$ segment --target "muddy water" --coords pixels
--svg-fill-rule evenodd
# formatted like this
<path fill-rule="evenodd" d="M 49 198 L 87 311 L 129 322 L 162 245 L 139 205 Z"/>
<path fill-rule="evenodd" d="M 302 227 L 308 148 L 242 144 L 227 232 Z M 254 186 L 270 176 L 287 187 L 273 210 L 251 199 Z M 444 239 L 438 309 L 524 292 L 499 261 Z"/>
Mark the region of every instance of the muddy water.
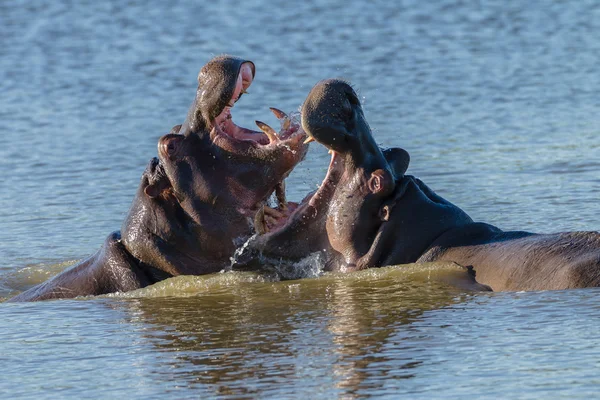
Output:
<path fill-rule="evenodd" d="M 256 118 L 274 124 L 268 106 L 294 111 L 317 80 L 338 76 L 352 81 L 359 93 L 376 139 L 384 146 L 403 146 L 412 156 L 410 171 L 475 218 L 504 228 L 546 232 L 565 230 L 596 230 L 600 225 L 598 209 L 600 156 L 599 48 L 600 8 L 594 3 L 415 1 L 361 3 L 335 2 L 266 3 L 251 0 L 240 3 L 165 2 L 106 2 L 83 5 L 66 2 L 3 2 L 0 6 L 0 154 L 0 297 L 6 298 L 54 274 L 96 250 L 111 231 L 119 229 L 147 161 L 156 154 L 156 139 L 183 120 L 194 93 L 197 69 L 214 55 L 226 52 L 252 59 L 257 67 L 256 81 L 232 112 L 238 125 L 251 126 Z M 175 397 L 348 398 L 372 396 L 418 398 L 594 398 L 600 375 L 597 290 L 493 294 L 464 292 L 442 283 L 454 271 L 451 266 L 435 265 L 420 271 L 400 266 L 364 274 L 275 283 L 257 275 L 235 274 L 180 278 L 125 296 L 0 306 L 0 357 L 3 367 L 0 392 L 6 398 L 154 398 Z M 326 150 L 315 146 L 287 182 L 289 198 L 297 200 L 319 183 L 329 162 Z"/>

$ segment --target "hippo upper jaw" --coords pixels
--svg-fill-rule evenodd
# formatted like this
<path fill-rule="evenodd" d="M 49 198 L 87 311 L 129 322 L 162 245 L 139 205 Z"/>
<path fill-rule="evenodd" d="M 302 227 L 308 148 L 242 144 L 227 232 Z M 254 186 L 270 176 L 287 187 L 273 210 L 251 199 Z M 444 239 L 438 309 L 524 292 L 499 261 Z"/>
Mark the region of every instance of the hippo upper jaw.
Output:
<path fill-rule="evenodd" d="M 257 121 L 260 130 L 256 131 L 236 125 L 232 118 L 232 111 L 242 96 L 247 93 L 254 80 L 255 68 L 253 62 L 235 57 L 224 55 L 214 58 L 201 69 L 198 78 L 198 90 L 185 121 L 177 133 L 187 136 L 192 134 L 200 137 L 209 136 L 212 143 L 230 158 L 259 161 L 264 160 L 271 161 L 280 156 L 282 149 L 288 149 L 289 155 L 283 154 L 292 166 L 299 162 L 306 153 L 307 148 L 302 142 L 304 133 L 297 119 L 274 108 L 270 109 L 281 122 L 281 129 L 279 133 L 264 123 Z"/>

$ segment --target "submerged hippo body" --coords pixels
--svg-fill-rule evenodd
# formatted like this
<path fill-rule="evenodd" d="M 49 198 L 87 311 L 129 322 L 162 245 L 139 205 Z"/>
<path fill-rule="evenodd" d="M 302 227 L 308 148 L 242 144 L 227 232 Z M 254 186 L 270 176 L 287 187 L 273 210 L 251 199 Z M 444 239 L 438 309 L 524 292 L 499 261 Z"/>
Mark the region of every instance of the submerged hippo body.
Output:
<path fill-rule="evenodd" d="M 120 231 L 111 234 L 96 254 L 48 281 L 14 297 L 12 301 L 28 301 L 102 294 L 137 289 L 172 276 L 187 274 L 199 275 L 216 272 L 230 265 L 230 259 L 239 243 L 253 233 L 252 220 L 258 210 L 264 211 L 264 202 L 276 191 L 281 208 L 285 208 L 283 181 L 297 163 L 304 157 L 307 147 L 303 142 L 304 134 L 300 126 L 279 110 L 273 109 L 276 116 L 282 120 L 282 131 L 278 134 L 264 123 L 258 123 L 265 132 L 251 130 L 235 125 L 231 118 L 231 108 L 252 82 L 254 75 L 254 66 L 251 62 L 230 56 L 218 56 L 208 63 L 200 70 L 198 91 L 184 124 L 174 128 L 171 133 L 160 138 L 158 145 L 158 157 L 152 160 L 143 175 L 139 189 Z M 286 213 L 266 207 L 279 216 Z"/>
<path fill-rule="evenodd" d="M 30 301 L 45 300 L 55 298 L 70 298 L 79 296 L 104 294 L 114 292 L 121 292 L 133 290 L 144 287 L 171 276 L 169 273 L 153 266 L 154 262 L 146 263 L 133 256 L 123 241 L 119 230 L 109 235 L 100 249 L 93 255 L 49 280 L 26 291 L 14 297 L 9 301 Z M 175 202 L 168 204 L 169 200 L 162 196 L 158 198 L 151 197 L 157 191 L 170 185 L 157 159 L 153 158 L 150 162 L 143 174 L 129 214 L 121 229 L 128 230 L 133 223 L 141 227 L 146 227 L 146 237 L 152 236 L 154 229 L 147 229 L 148 226 L 159 227 L 163 230 L 169 230 L 177 225 L 177 214 L 181 211 Z M 141 220 L 134 222 L 134 215 L 140 216 Z M 143 207 L 150 212 L 138 213 Z M 139 241 L 147 240 L 140 236 Z"/>
<path fill-rule="evenodd" d="M 544 235 L 525 232 L 505 232 L 489 224 L 475 222 L 461 209 L 437 195 L 417 178 L 405 174 L 409 161 L 408 153 L 398 148 L 382 151 L 376 146 L 356 95 L 349 85 L 339 79 L 319 82 L 310 92 L 302 111 L 303 126 L 309 136 L 332 150 L 332 160 L 325 180 L 314 194 L 309 195 L 287 221 L 258 237 L 250 243 L 248 253 L 252 257 L 273 262 L 296 261 L 313 253 L 319 253 L 325 261 L 325 270 L 350 270 L 418 262 L 451 261 L 474 271 L 478 282 L 497 290 L 540 290 L 600 286 L 600 234 L 593 232 L 575 232 Z"/>
<path fill-rule="evenodd" d="M 569 232 L 549 234 L 539 234 L 521 231 L 505 231 L 486 223 L 473 222 L 457 207 L 438 196 L 417 178 L 406 176 L 402 183 L 406 185 L 406 191 L 397 201 L 376 246 L 377 257 L 372 258 L 369 266 L 381 266 L 415 262 L 451 261 L 461 265 L 473 268 L 478 282 L 490 286 L 494 291 L 551 290 L 600 286 L 600 235 L 596 232 Z"/>

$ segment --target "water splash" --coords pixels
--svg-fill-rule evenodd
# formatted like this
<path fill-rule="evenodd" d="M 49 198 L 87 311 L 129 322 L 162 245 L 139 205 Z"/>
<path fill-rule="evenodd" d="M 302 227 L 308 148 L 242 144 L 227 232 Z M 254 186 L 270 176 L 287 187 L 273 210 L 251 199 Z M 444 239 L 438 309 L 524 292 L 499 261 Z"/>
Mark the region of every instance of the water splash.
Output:
<path fill-rule="evenodd" d="M 326 264 L 326 259 L 321 251 L 310 254 L 306 257 L 298 261 L 290 261 L 282 259 L 272 259 L 265 257 L 261 257 L 261 261 L 265 266 L 266 270 L 277 275 L 281 280 L 291 280 L 307 278 L 315 278 L 322 275 Z"/>
<path fill-rule="evenodd" d="M 293 127 L 297 127 L 297 131 L 301 129 L 301 116 L 300 111 L 293 111 L 288 114 L 286 118 L 280 120 L 280 132 L 289 131 Z M 283 143 L 280 145 L 293 154 L 297 154 L 297 151 L 292 149 L 289 145 Z M 293 136 L 294 135 L 298 132 L 294 132 Z M 286 126 L 287 124 L 290 124 L 286 127 Z"/>
<path fill-rule="evenodd" d="M 300 111 L 293 111 L 288 114 L 288 119 L 291 127 L 295 125 L 300 126 L 301 116 Z M 280 130 L 284 130 L 284 126 L 286 125 L 286 121 L 287 120 L 284 119 L 280 120 Z"/>
<path fill-rule="evenodd" d="M 240 258 L 244 253 L 249 244 L 259 235 L 256 233 L 244 241 L 243 242 L 240 246 L 238 246 L 234 253 L 230 258 L 230 265 L 222 270 L 221 272 L 225 272 L 232 271 L 234 265 L 237 264 Z M 241 239 L 240 237 L 240 241 L 244 239 Z"/>

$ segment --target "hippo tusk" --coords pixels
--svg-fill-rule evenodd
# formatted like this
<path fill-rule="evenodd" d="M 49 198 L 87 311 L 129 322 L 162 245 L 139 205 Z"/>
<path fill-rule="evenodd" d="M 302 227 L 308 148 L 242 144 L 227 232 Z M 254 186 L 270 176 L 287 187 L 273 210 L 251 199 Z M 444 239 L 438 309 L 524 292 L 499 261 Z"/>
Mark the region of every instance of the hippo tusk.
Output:
<path fill-rule="evenodd" d="M 265 215 L 264 204 L 263 204 L 256 214 L 254 220 L 254 227 L 256 232 L 261 235 L 267 233 L 267 230 L 265 220 Z"/>
<path fill-rule="evenodd" d="M 287 207 L 286 195 L 285 190 L 285 181 L 281 181 L 280 183 L 276 185 L 275 189 L 275 193 L 277 200 L 279 209 L 283 210 L 281 211 L 286 211 Z"/>
<path fill-rule="evenodd" d="M 266 124 L 260 121 L 255 121 L 256 125 L 266 134 L 269 139 L 270 143 L 275 143 L 279 141 L 279 139 L 276 132 L 273 128 Z"/>
<path fill-rule="evenodd" d="M 316 140 L 311 136 L 306 136 L 308 137 L 304 140 L 303 144 L 308 144 Z"/>
<path fill-rule="evenodd" d="M 279 219 L 284 217 L 285 216 L 283 213 L 276 209 L 266 206 L 265 205 L 264 210 L 265 217 L 270 217 L 274 219 Z"/>
<path fill-rule="evenodd" d="M 274 107 L 270 107 L 271 112 L 272 111 L 276 118 L 281 119 L 289 118 L 288 115 L 284 112 Z"/>
<path fill-rule="evenodd" d="M 277 118 L 282 121 L 282 130 L 287 130 L 289 129 L 291 125 L 291 121 L 288 115 L 284 112 L 276 108 L 272 107 L 270 107 L 270 109 L 276 117 Z"/>

